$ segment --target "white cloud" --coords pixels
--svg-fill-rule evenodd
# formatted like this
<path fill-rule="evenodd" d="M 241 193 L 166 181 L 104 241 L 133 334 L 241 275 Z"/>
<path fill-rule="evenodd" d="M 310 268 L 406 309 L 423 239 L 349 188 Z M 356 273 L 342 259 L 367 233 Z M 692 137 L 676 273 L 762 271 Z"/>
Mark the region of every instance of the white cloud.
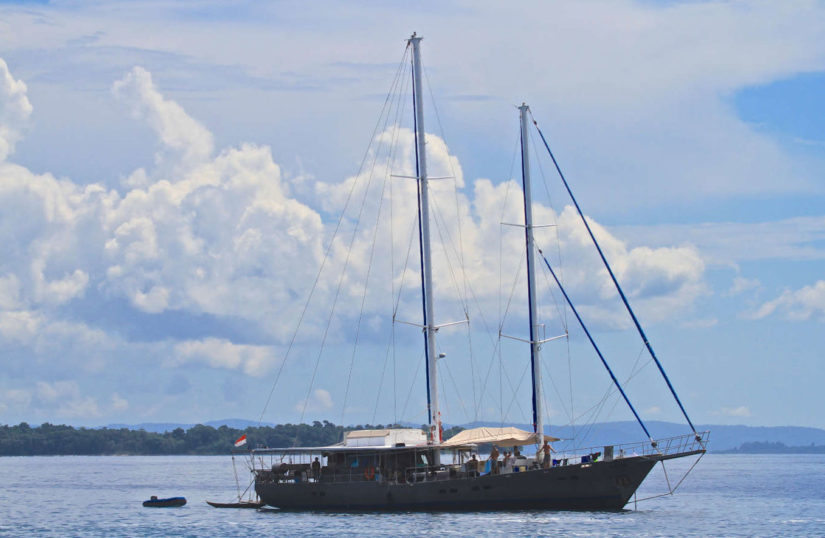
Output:
<path fill-rule="evenodd" d="M 239 369 L 249 375 L 259 376 L 269 371 L 276 361 L 273 348 L 265 346 L 259 346 L 234 344 L 228 340 L 213 338 L 208 338 L 201 340 L 180 342 L 174 346 L 175 358 L 179 363 L 203 363 L 214 368 Z"/>
<path fill-rule="evenodd" d="M 27 88 L 24 82 L 13 78 L 5 61 L 0 57 L 0 162 L 4 161 L 14 151 L 16 143 L 22 138 L 22 132 L 27 124 L 32 111 L 32 107 L 27 96 Z"/>
<path fill-rule="evenodd" d="M 82 394 L 76 381 L 57 381 L 52 383 L 41 381 L 36 383 L 36 406 L 41 409 L 47 409 L 58 417 L 87 419 L 98 417 L 102 414 L 95 398 Z"/>
<path fill-rule="evenodd" d="M 776 314 L 780 315 L 787 319 L 800 321 L 813 319 L 825 320 L 825 280 L 821 280 L 797 290 L 786 290 L 777 298 L 762 304 L 751 316 L 755 319 L 761 319 Z"/>
<path fill-rule="evenodd" d="M 0 335 L 5 341 L 25 343 L 31 342 L 39 333 L 39 329 L 44 321 L 42 316 L 34 312 L 28 311 L 11 310 L 7 311 L 0 311 Z"/>
<path fill-rule="evenodd" d="M 744 406 L 732 407 L 723 407 L 714 414 L 732 417 L 751 417 L 751 412 L 748 407 L 743 405 Z"/>
<path fill-rule="evenodd" d="M 666 224 L 650 226 L 618 226 L 613 231 L 633 244 L 668 245 L 675 243 L 688 243 L 696 246 L 700 251 L 706 263 L 725 266 L 738 267 L 738 263 L 745 262 L 778 259 L 788 261 L 825 260 L 825 249 L 821 246 L 825 237 L 825 216 L 797 217 L 773 221 L 755 222 L 712 222 L 674 225 Z"/>
<path fill-rule="evenodd" d="M 266 341 L 287 342 L 314 278 L 334 224 L 322 221 L 321 212 L 341 212 L 348 188 L 357 185 L 352 199 L 380 199 L 381 182 L 390 174 L 413 175 L 412 132 L 397 132 L 402 149 L 393 169 L 378 169 L 370 192 L 364 192 L 366 175 L 339 183 L 317 182 L 308 202 L 297 201 L 268 147 L 246 144 L 213 152 L 211 134 L 174 102 L 159 93 L 148 72 L 137 69 L 116 85 L 118 93 L 135 106 L 157 133 L 162 147 L 158 166 L 134 171 L 119 190 L 38 173 L 9 162 L 0 162 L 0 238 L 8 254 L 0 262 L 0 344 L 22 344 L 33 362 L 58 376 L 78 371 L 98 375 L 138 348 L 147 353 L 149 361 L 168 353 L 171 365 L 236 370 L 259 378 L 283 360 L 276 345 L 239 344 L 228 336 L 174 340 L 174 331 L 149 343 L 133 343 L 105 324 L 83 321 L 81 302 L 91 300 L 123 301 L 144 315 L 180 314 L 238 320 Z M 445 319 L 461 319 L 460 280 L 465 275 L 483 310 L 496 311 L 499 277 L 498 248 L 489 248 L 501 230 L 500 223 L 521 221 L 520 187 L 514 182 L 475 181 L 469 193 L 452 191 L 466 184 L 461 165 L 440 137 L 427 135 L 431 174 L 456 178 L 433 183 L 433 236 L 438 295 Z M 591 224 L 629 294 L 651 320 L 667 319 L 690 307 L 704 290 L 704 264 L 694 246 L 630 246 L 593 220 Z M 405 274 L 400 266 L 415 218 L 415 182 L 393 180 L 392 226 L 380 227 L 366 306 L 370 331 L 378 330 L 377 315 L 389 313 L 391 282 L 417 288 L 416 248 Z M 559 224 L 565 284 L 596 322 L 615 325 L 617 317 L 600 303 L 616 296 L 572 207 L 559 212 L 537 204 L 537 221 Z M 74 381 L 41 381 L 29 406 L 47 416 L 91 418 L 135 408 L 132 393 L 85 394 Z M 344 282 L 339 317 L 353 319 L 369 267 L 378 208 L 374 203 L 363 214 Z M 331 304 L 354 225 L 356 204 L 351 203 L 312 305 L 325 315 L 308 317 L 304 341 L 315 340 Z M 515 273 L 524 247 L 517 233 L 502 246 L 504 272 Z M 306 404 L 310 411 L 327 411 L 334 405 L 328 391 L 318 388 Z M 401 312 L 416 320 L 421 313 L 417 300 L 403 298 Z M 385 151 L 391 132 L 379 133 L 375 151 Z M 386 243 L 391 231 L 398 245 L 392 256 Z M 464 272 L 454 249 L 461 237 Z M 517 286 L 517 301 L 524 301 L 524 286 Z M 345 326 L 338 335 L 352 335 Z M 382 220 L 391 214 L 385 205 Z"/>
<path fill-rule="evenodd" d="M 289 188 L 268 148 L 247 144 L 223 150 L 213 158 L 211 135 L 179 106 L 159 93 L 147 71 L 137 68 L 115 85 L 116 92 L 134 104 L 156 131 L 164 148 L 181 154 L 186 167 L 167 170 L 169 177 L 157 177 L 138 169 L 139 185 L 122 193 L 94 184 L 83 186 L 6 163 L 0 170 L 5 180 L 0 187 L 0 204 L 7 208 L 8 241 L 15 254 L 0 263 L 5 272 L 0 289 L 4 303 L 32 308 L 63 304 L 80 297 L 91 286 L 110 295 L 127 298 L 136 309 L 152 314 L 173 310 L 243 318 L 260 324 L 283 341 L 294 327 L 282 321 L 296 318 L 321 257 L 325 235 L 330 233 L 316 210 L 290 197 Z M 515 182 L 493 186 L 489 180 L 475 181 L 472 200 L 451 190 L 464 184 L 462 166 L 439 137 L 427 135 L 431 174 L 455 178 L 433 183 L 435 271 L 441 275 L 465 276 L 481 301 L 495 302 L 498 291 L 498 251 L 488 248 L 490 238 L 498 236 L 501 221 L 520 221 L 520 192 Z M 593 221 L 595 231 L 630 295 L 655 319 L 666 319 L 704 293 L 702 260 L 693 247 L 630 247 Z M 574 211 L 568 207 L 559 214 L 538 205 L 537 219 L 559 223 L 566 258 L 565 281 L 583 304 L 592 305 L 614 293 L 605 273 L 585 268 L 599 265 Z M 337 184 L 316 183 L 317 202 L 328 212 L 341 212 L 347 192 L 358 182 L 352 199 L 376 195 L 390 173 L 411 175 L 415 169 L 410 130 L 379 133 L 374 152 L 386 152 L 388 142 L 397 137 L 403 151 L 396 156 L 394 169 L 375 169 L 371 192 L 365 192 L 366 174 Z M 377 207 L 374 203 L 365 213 L 350 256 L 345 291 L 351 297 L 359 297 L 369 265 Z M 393 231 L 396 241 L 405 244 L 414 219 L 415 182 L 401 181 L 393 184 Z M 336 239 L 327 271 L 322 275 L 316 300 L 329 304 L 338 277 L 330 271 L 344 267 L 349 233 L 355 216 L 350 208 L 342 233 Z M 515 272 L 521 252 L 521 241 L 513 240 L 504 245 L 505 269 Z M 371 282 L 369 311 L 387 310 L 377 299 L 388 295 L 389 283 Z M 450 277 L 437 280 L 438 296 L 456 302 L 460 288 Z M 387 264 L 390 249 L 380 245 L 374 256 L 377 264 Z M 463 245 L 465 270 L 461 272 L 455 250 L 460 236 Z M 411 263 L 405 282 L 414 282 L 418 264 Z M 401 283 L 400 266 L 396 264 L 395 283 Z M 247 364 L 244 371 L 258 371 Z"/>
<path fill-rule="evenodd" d="M 113 393 L 111 396 L 111 405 L 112 409 L 119 412 L 127 410 L 129 407 L 129 401 L 122 397 L 117 393 Z"/>
<path fill-rule="evenodd" d="M 737 275 L 733 280 L 731 287 L 728 291 L 728 295 L 733 296 L 741 294 L 745 292 L 759 289 L 761 286 L 759 279 L 753 278 L 748 278 Z"/>
<path fill-rule="evenodd" d="M 146 120 L 159 137 L 165 151 L 156 155 L 157 164 L 164 165 L 166 159 L 171 157 L 173 166 L 180 165 L 185 169 L 206 162 L 213 152 L 213 138 L 211 133 L 198 122 L 189 116 L 180 105 L 163 97 L 154 84 L 150 73 L 141 67 L 135 67 L 127 75 L 113 85 L 113 92 L 131 106 L 134 115 Z"/>
<path fill-rule="evenodd" d="M 304 413 L 304 411 L 312 413 L 319 412 L 328 411 L 333 408 L 333 401 L 331 395 L 327 390 L 320 388 L 313 390 L 311 397 L 307 400 L 302 400 L 296 403 L 294 407 L 295 411 Z"/>

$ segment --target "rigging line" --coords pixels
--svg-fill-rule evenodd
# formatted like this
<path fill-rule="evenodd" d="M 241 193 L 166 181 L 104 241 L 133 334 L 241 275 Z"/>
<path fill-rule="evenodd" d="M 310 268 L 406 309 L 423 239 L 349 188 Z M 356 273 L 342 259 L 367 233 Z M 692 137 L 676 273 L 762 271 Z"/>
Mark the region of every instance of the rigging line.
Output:
<path fill-rule="evenodd" d="M 504 374 L 502 353 L 501 352 L 501 348 L 499 347 L 498 359 L 499 373 L 498 379 L 499 381 L 499 402 L 501 417 L 501 421 L 500 426 L 503 427 L 504 425 L 504 413 L 503 390 L 503 380 Z"/>
<path fill-rule="evenodd" d="M 506 312 L 508 312 L 515 290 L 515 287 L 518 281 L 522 266 L 525 260 L 525 257 L 521 257 L 517 273 L 516 273 L 510 295 L 505 312 L 505 316 L 501 319 L 501 323 L 498 328 L 499 334 L 498 343 L 496 347 L 500 348 L 500 335 L 506 318 Z M 495 350 L 482 386 L 482 390 L 479 398 L 483 400 L 483 398 L 495 358 Z M 500 355 L 500 349 L 499 350 Z"/>
<path fill-rule="evenodd" d="M 401 273 L 401 279 L 399 283 L 397 295 L 395 291 L 394 232 L 394 215 L 393 211 L 394 199 L 392 192 L 392 180 L 390 184 L 391 194 L 390 199 L 391 221 L 390 226 L 391 242 L 392 271 L 390 277 L 392 285 L 392 294 L 391 298 L 393 302 L 392 315 L 392 327 L 391 331 L 392 337 L 393 381 L 393 407 L 394 421 L 398 423 L 397 407 L 398 403 L 396 337 L 396 316 L 399 308 L 412 249 L 412 245 L 417 222 L 417 218 L 413 220 L 410 226 L 408 245 Z M 390 174 L 394 166 L 401 128 L 400 124 L 401 110 L 396 117 L 396 124 L 395 136 L 392 143 L 393 152 L 389 169 Z M 403 112 L 406 108 L 408 91 L 404 90 L 400 108 Z M 403 87 L 406 88 L 407 76 L 403 82 Z"/>
<path fill-rule="evenodd" d="M 550 411 L 551 409 L 548 403 L 546 392 L 542 392 L 542 398 L 544 406 L 544 413 L 545 418 L 550 416 Z M 543 427 L 545 431 L 548 427 L 552 428 L 552 424 L 543 424 Z"/>
<path fill-rule="evenodd" d="M 542 273 L 545 281 L 547 290 L 548 290 L 551 297 L 557 314 L 558 314 L 565 332 L 567 332 L 569 328 L 568 328 L 564 314 L 565 309 L 563 304 L 561 303 L 553 292 L 553 288 L 548 277 L 546 273 Z"/>
<path fill-rule="evenodd" d="M 406 109 L 407 97 L 406 89 L 404 89 L 400 98 L 400 106 L 394 123 L 395 129 L 392 144 L 393 149 L 388 170 L 390 177 L 390 225 L 389 229 L 390 235 L 391 267 L 390 279 L 391 285 L 391 292 L 390 299 L 393 315 L 393 321 L 391 325 L 392 362 L 393 366 L 393 416 L 394 422 L 398 423 L 397 406 L 397 367 L 395 337 L 396 333 L 396 326 L 394 322 L 396 308 L 395 303 L 395 255 L 394 208 L 393 182 L 391 179 L 391 172 L 395 166 L 396 151 L 398 147 L 398 139 L 400 135 L 400 119 Z M 401 85 L 402 88 L 406 88 L 406 76 Z"/>
<path fill-rule="evenodd" d="M 347 249 L 344 265 L 341 271 L 329 316 L 322 337 L 318 354 L 316 359 L 307 394 L 303 404 L 299 422 L 303 422 L 304 417 L 319 366 L 321 357 L 323 353 L 328 332 L 331 325 L 337 303 L 352 253 L 352 248 L 360 225 L 363 212 L 369 192 L 373 177 L 371 173 L 367 178 L 367 184 L 364 189 L 364 195 L 362 199 Z M 357 184 L 357 179 L 360 175 L 352 182 Z M 297 442 L 297 434 L 294 442 Z"/>
<path fill-rule="evenodd" d="M 401 416 L 402 418 L 406 416 L 406 411 L 414 388 L 418 377 L 421 366 L 422 360 L 424 353 L 420 353 L 419 360 L 416 361 L 416 369 L 412 377 L 409 391 L 402 410 Z"/>
<path fill-rule="evenodd" d="M 526 260 L 526 251 L 525 254 L 519 258 L 519 265 L 515 274 L 508 299 L 505 308 L 504 312 L 501 318 L 501 322 L 498 328 L 500 332 L 504 327 L 515 292 L 517 286 L 520 281 L 523 266 Z"/>
<path fill-rule="evenodd" d="M 470 292 L 473 298 L 475 305 L 479 312 L 479 316 L 482 322 L 482 324 L 490 341 L 493 346 L 493 349 L 490 360 L 487 377 L 489 377 L 489 373 L 494 363 L 498 347 L 501 341 L 500 337 L 496 339 L 492 337 L 492 332 L 481 307 L 479 300 L 471 286 L 470 288 Z M 475 401 L 475 415 L 477 420 L 479 409 L 483 395 L 483 390 L 482 392 Z"/>
<path fill-rule="evenodd" d="M 564 282 L 564 275 L 561 256 L 559 227 L 558 217 L 559 213 L 555 209 L 552 202 L 552 198 L 548 187 L 546 179 L 537 150 L 537 145 L 534 137 L 532 131 L 528 131 L 532 143 L 529 146 L 533 153 L 534 161 L 537 165 L 544 189 L 548 199 L 548 203 L 553 213 L 556 217 L 556 221 L 555 226 L 552 226 L 556 235 L 556 246 L 559 257 L 559 272 L 560 280 Z M 547 277 L 546 273 L 543 273 L 549 292 L 566 332 L 568 329 L 566 309 L 563 303 L 559 301 Z"/>
<path fill-rule="evenodd" d="M 613 395 L 615 388 L 610 381 L 606 390 L 601 399 L 578 417 L 577 419 L 589 414 L 589 417 L 584 426 L 584 433 L 582 436 L 578 437 L 583 445 L 585 444 L 585 440 L 589 438 L 601 413 L 601 412 L 609 398 Z"/>
<path fill-rule="evenodd" d="M 512 380 L 507 371 L 503 366 L 503 360 L 501 356 L 501 346 L 498 347 L 498 352 L 500 368 L 499 382 L 500 394 L 500 404 L 503 412 L 504 403 L 503 400 L 503 385 L 502 381 L 506 381 L 511 393 L 515 394 L 518 392 L 516 388 L 514 388 Z M 516 401 L 516 405 L 520 413 L 522 418 L 526 417 L 523 409 L 518 401 Z"/>
<path fill-rule="evenodd" d="M 561 212 L 556 210 L 553 203 L 553 198 L 551 194 L 541 161 L 538 157 L 537 145 L 535 142 L 535 138 L 531 130 L 530 135 L 532 143 L 531 148 L 534 152 L 535 162 L 537 163 L 544 189 L 548 199 L 548 203 L 556 216 L 556 226 L 553 227 L 556 238 L 556 249 L 559 262 L 558 264 L 560 280 L 564 282 L 564 269 L 561 245 L 560 222 Z M 570 417 L 572 418 L 574 414 L 574 402 L 572 380 L 572 362 L 570 350 L 570 341 L 568 337 L 566 344 L 568 368 L 568 386 L 570 402 Z M 557 309 L 558 310 L 566 333 L 569 331 L 569 325 L 567 313 L 567 309 L 563 303 L 560 309 L 557 303 L 557 298 L 550 285 L 550 292 Z M 544 274 L 545 280 L 549 282 L 546 274 Z M 559 395 L 561 401 L 561 395 Z"/>
<path fill-rule="evenodd" d="M 593 411 L 603 405 L 603 402 L 608 398 L 613 395 L 615 389 L 612 382 L 608 382 L 604 393 L 599 401 L 598 401 L 590 407 L 581 412 L 580 414 L 573 417 L 571 422 L 566 425 L 570 426 L 585 416 L 592 415 Z M 588 422 L 593 419 L 592 418 L 587 420 Z"/>
<path fill-rule="evenodd" d="M 413 82 L 413 109 L 415 141 L 415 169 L 417 196 L 417 207 L 419 242 L 419 246 L 422 306 L 422 313 L 423 325 L 434 325 L 435 321 L 427 317 L 428 308 L 434 305 L 428 304 L 428 294 L 433 290 L 429 290 L 425 270 L 425 262 L 429 263 L 431 260 L 424 255 L 424 231 L 429 225 L 429 221 L 424 219 L 422 204 L 422 195 L 428 195 L 428 191 L 422 191 L 421 159 L 426 157 L 426 132 L 419 132 L 418 123 L 418 114 L 421 96 L 417 94 L 415 87 L 416 78 Z M 430 328 L 426 328 L 424 332 L 425 370 L 428 424 L 438 423 L 439 417 L 432 414 L 433 409 L 432 402 L 434 396 L 437 401 L 438 394 L 431 395 L 431 379 L 430 364 L 431 358 L 435 369 L 436 357 L 430 357 L 430 339 L 436 337 L 431 332 Z M 413 73 L 421 76 L 416 72 L 414 54 L 411 58 L 411 69 Z M 424 155 L 419 155 L 419 136 L 423 139 L 420 150 Z M 436 377 L 436 371 L 431 374 Z M 429 298 L 432 302 L 431 294 Z"/>
<path fill-rule="evenodd" d="M 568 369 L 568 382 L 569 386 L 570 408 L 570 416 L 572 420 L 575 413 L 574 407 L 573 388 L 573 378 L 572 361 L 570 349 L 570 339 L 569 337 L 565 339 L 566 341 L 566 346 Z M 573 435 L 575 438 L 576 432 L 575 424 L 572 428 Z M 567 331 L 567 322 L 565 321 L 565 327 Z M 565 310 L 565 320 L 566 320 L 566 308 Z"/>
<path fill-rule="evenodd" d="M 399 115 L 397 112 L 393 127 L 392 142 L 389 147 L 391 148 L 388 158 L 389 164 L 386 170 L 384 186 L 382 190 L 382 201 L 386 184 L 389 183 L 390 191 L 389 205 L 390 221 L 390 230 L 391 270 L 390 275 L 391 287 L 390 304 L 394 306 L 395 289 L 394 291 L 394 243 L 393 220 L 393 204 L 391 171 L 393 167 L 398 131 L 398 119 Z M 397 423 L 396 395 L 395 349 L 394 348 L 395 325 L 392 324 L 390 337 L 388 341 L 384 359 L 372 418 L 372 422 L 375 423 L 376 417 L 388 364 L 392 352 L 393 368 L 393 418 Z M 374 251 L 375 240 L 373 240 L 373 249 Z M 399 105 L 396 110 L 403 108 Z M 400 103 L 405 103 L 405 101 L 400 101 Z"/>
<path fill-rule="evenodd" d="M 434 196 L 433 201 L 433 212 L 432 210 L 433 219 L 439 238 L 441 241 L 444 256 L 451 278 L 453 284 L 462 306 L 465 316 L 468 315 L 468 309 L 466 300 L 463 296 L 461 288 L 456 277 L 455 272 L 446 247 L 447 242 L 445 241 L 442 226 L 447 226 L 442 216 L 439 223 L 439 212 L 437 204 Z M 449 240 L 449 232 L 446 232 L 448 240 Z"/>
<path fill-rule="evenodd" d="M 438 387 L 441 392 L 440 398 L 443 399 L 438 401 L 443 401 L 444 404 L 445 416 L 452 416 L 447 398 L 446 383 L 443 383 Z M 441 424 L 440 420 L 438 424 Z"/>
<path fill-rule="evenodd" d="M 463 270 L 462 263 L 463 263 L 460 248 L 457 248 L 450 233 L 447 221 L 445 217 L 440 210 L 435 196 L 433 199 L 433 215 L 437 225 L 439 217 L 444 230 L 438 232 L 442 243 L 442 249 L 449 264 L 448 251 L 448 245 L 455 253 L 459 263 L 459 267 Z M 455 276 L 455 271 L 451 269 L 452 275 L 458 295 L 466 317 L 470 314 L 468 313 L 469 305 L 466 296 L 467 283 L 466 280 L 466 274 L 462 276 L 464 277 L 463 287 L 464 293 L 462 293 L 462 286 L 459 286 L 458 280 Z M 444 234 L 446 234 L 446 242 L 444 239 Z"/>
<path fill-rule="evenodd" d="M 529 364 L 526 364 L 519 379 L 514 391 L 513 392 L 512 397 L 502 418 L 502 424 L 504 424 L 509 416 L 510 411 L 514 403 L 517 399 L 518 393 L 524 381 L 528 368 Z"/>
<path fill-rule="evenodd" d="M 401 281 L 399 284 L 397 297 L 395 306 L 393 310 L 393 321 L 400 306 L 401 295 L 403 288 L 412 251 L 412 245 L 414 241 L 416 228 L 418 223 L 418 218 L 416 217 L 411 224 L 408 243 L 407 251 L 403 268 L 401 274 Z"/>
<path fill-rule="evenodd" d="M 588 422 L 586 432 L 583 438 L 587 438 L 595 425 L 595 422 L 601 414 L 601 412 L 608 400 L 614 394 L 615 386 L 611 383 L 609 383 L 602 398 L 595 404 L 581 413 L 580 415 L 573 417 L 571 414 L 571 421 L 567 426 L 572 426 L 579 419 L 587 415 L 592 415 Z M 627 386 L 633 378 L 641 372 L 653 359 L 650 359 L 636 371 L 632 371 L 630 375 L 625 380 L 624 385 Z M 643 346 L 638 357 L 640 358 L 644 350 Z M 618 399 L 613 408 L 618 404 Z M 609 416 L 613 411 L 612 409 Z M 633 370 L 635 370 L 635 364 Z"/>
<path fill-rule="evenodd" d="M 474 362 L 474 358 L 472 340 L 472 330 L 468 321 L 466 329 L 467 329 L 467 336 L 469 349 L 470 367 L 470 371 L 472 390 L 473 398 L 474 410 L 478 408 L 475 405 L 477 400 L 476 393 L 476 386 Z M 478 420 L 478 416 L 477 412 L 474 412 L 473 418 L 474 422 Z"/>
<path fill-rule="evenodd" d="M 639 366 L 639 362 L 644 353 L 644 346 L 642 346 L 635 362 L 632 368 L 630 373 L 623 383 L 625 387 L 629 386 L 631 380 L 639 374 L 646 366 L 652 362 L 652 359 L 650 359 L 643 364 L 644 365 Z M 608 413 L 608 417 L 612 416 L 612 415 L 619 402 L 618 399 Z"/>
<path fill-rule="evenodd" d="M 328 259 L 341 225 L 343 221 L 356 185 L 358 181 L 353 181 L 335 228 L 325 253 L 309 294 L 302 310 L 286 351 L 268 395 L 258 421 L 258 425 L 260 425 L 282 374 L 310 303 L 316 289 L 322 273 Z M 359 177 L 368 156 L 378 128 L 385 111 L 394 86 L 394 81 L 383 104 L 365 152 L 362 158 L 356 178 Z M 404 50 L 399 68 L 395 76 L 398 77 L 398 73 L 402 71 L 401 67 L 405 62 L 408 46 Z"/>
<path fill-rule="evenodd" d="M 544 371 L 544 375 L 549 379 L 553 387 L 555 392 L 559 398 L 562 406 L 566 414 L 572 419 L 572 414 L 568 413 L 568 411 L 564 404 L 563 399 L 559 390 L 555 382 L 554 376 L 550 376 L 548 367 L 546 363 L 548 361 L 541 361 L 541 364 Z"/>
<path fill-rule="evenodd" d="M 501 208 L 501 212 L 499 218 L 499 223 L 504 222 L 504 215 L 507 209 L 507 205 L 511 188 L 515 183 L 512 178 L 517 151 L 519 147 L 519 139 L 517 136 L 513 149 L 510 168 L 505 187 L 505 196 Z M 499 224 L 499 278 L 498 301 L 498 316 L 503 326 L 502 315 L 502 296 L 503 274 L 502 259 L 503 261 L 503 225 Z"/>
<path fill-rule="evenodd" d="M 644 343 L 655 362 L 659 370 L 672 394 L 694 434 L 698 435 L 697 431 L 689 417 L 683 405 L 663 368 L 635 314 L 601 248 L 596 240 L 594 235 L 560 168 L 560 167 L 535 119 L 532 120 L 537 130 L 571 199 L 576 207 L 577 211 L 613 282 Z"/>
<path fill-rule="evenodd" d="M 674 494 L 678 488 L 687 477 L 697 465 L 704 455 L 702 452 L 699 456 L 691 466 L 685 473 L 681 478 L 677 484 L 667 493 L 660 494 L 640 499 L 635 502 L 645 501 Z"/>
<path fill-rule="evenodd" d="M 591 418 L 587 422 L 585 432 L 581 439 L 588 438 L 596 425 L 596 421 L 601 415 L 602 410 L 616 390 L 613 384 L 609 383 L 605 392 L 600 401 L 586 410 L 577 417 L 573 418 L 573 422 L 586 415 L 590 414 Z M 636 371 L 635 370 L 639 360 L 644 351 L 644 347 L 642 347 L 630 375 L 625 380 L 624 385 L 627 386 L 630 382 L 645 366 L 652 361 L 649 360 Z M 608 416 L 612 415 L 612 413 L 619 401 L 618 399 L 614 404 Z"/>
<path fill-rule="evenodd" d="M 383 382 L 390 357 L 391 347 L 393 343 L 391 336 L 388 340 L 387 348 L 385 354 L 381 374 L 379 380 L 377 393 L 376 400 L 372 417 L 372 423 L 375 423 L 383 385 Z"/>
<path fill-rule="evenodd" d="M 631 410 L 642 428 L 647 435 L 651 442 L 655 447 L 655 442 L 633 406 L 615 376 L 615 375 L 593 339 L 570 299 L 541 249 L 536 248 L 538 251 L 562 292 L 571 309 L 605 367 Z"/>
<path fill-rule="evenodd" d="M 463 245 L 460 207 L 458 195 L 457 177 L 453 161 L 448 151 L 447 160 L 453 182 L 456 207 L 456 214 L 459 239 L 459 243 L 460 267 L 461 265 L 464 281 L 465 289 L 467 284 Z M 432 88 L 426 67 L 423 70 L 428 89 L 430 93 L 431 100 L 442 139 L 446 145 L 447 138 L 445 133 L 436 101 L 433 94 Z"/>
<path fill-rule="evenodd" d="M 469 320 L 468 280 L 467 278 L 463 239 L 461 206 L 459 202 L 457 176 L 453 160 L 448 153 L 447 158 L 453 183 L 453 189 L 455 202 L 456 212 L 457 229 L 459 238 L 459 245 L 458 252 L 463 284 L 463 304 L 465 316 L 467 320 L 467 335 L 469 351 L 471 383 L 472 387 L 474 408 L 477 410 L 475 370 L 472 342 L 472 333 Z M 425 80 L 430 94 L 431 100 L 442 139 L 446 145 L 447 138 L 445 133 L 436 101 L 433 95 L 432 89 L 427 70 L 424 69 Z M 477 420 L 477 411 L 475 417 Z"/>
<path fill-rule="evenodd" d="M 449 377 L 453 384 L 455 392 L 458 397 L 458 400 L 467 421 L 469 422 L 470 418 L 464 403 L 463 399 L 461 398 L 459 389 L 454 377 L 449 366 L 449 362 L 444 360 L 444 365 Z M 443 394 L 445 403 L 446 404 L 448 403 L 446 391 L 446 387 Z M 449 414 L 449 409 L 447 409 L 447 410 Z"/>
<path fill-rule="evenodd" d="M 360 331 L 372 269 L 380 221 L 384 203 L 387 183 L 390 181 L 386 172 L 379 197 L 379 204 L 372 236 L 372 241 L 367 269 L 361 301 L 359 314 L 356 326 L 353 348 L 342 407 L 341 414 L 341 424 L 343 424 L 351 381 L 352 372 L 354 367 L 358 345 L 360 338 Z M 378 150 L 374 152 L 373 157 L 372 164 L 369 175 L 371 183 L 380 154 L 380 145 Z M 388 112 L 382 132 L 386 132 L 390 117 Z M 370 182 L 367 186 L 367 191 L 369 190 Z M 365 192 L 365 199 L 368 193 Z"/>

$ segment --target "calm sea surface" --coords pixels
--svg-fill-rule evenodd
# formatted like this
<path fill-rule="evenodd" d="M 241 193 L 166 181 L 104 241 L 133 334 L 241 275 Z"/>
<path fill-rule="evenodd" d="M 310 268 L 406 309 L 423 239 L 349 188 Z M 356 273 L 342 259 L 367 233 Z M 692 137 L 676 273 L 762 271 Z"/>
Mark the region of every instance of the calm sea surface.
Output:
<path fill-rule="evenodd" d="M 825 536 L 825 455 L 712 455 L 706 455 L 674 495 L 645 501 L 620 513 L 576 512 L 533 512 L 437 514 L 307 514 L 270 511 L 213 509 L 204 500 L 231 501 L 236 489 L 229 457 L 0 457 L 0 535 L 113 536 L 117 535 L 150 536 L 367 535 L 473 535 L 720 536 Z M 185 495 L 189 503 L 181 509 L 144 509 L 140 503 L 154 494 L 161 497 Z M 639 491 L 639 498 L 667 491 L 662 467 L 656 468 Z M 668 477 L 675 484 L 687 468 L 685 462 L 668 462 Z"/>

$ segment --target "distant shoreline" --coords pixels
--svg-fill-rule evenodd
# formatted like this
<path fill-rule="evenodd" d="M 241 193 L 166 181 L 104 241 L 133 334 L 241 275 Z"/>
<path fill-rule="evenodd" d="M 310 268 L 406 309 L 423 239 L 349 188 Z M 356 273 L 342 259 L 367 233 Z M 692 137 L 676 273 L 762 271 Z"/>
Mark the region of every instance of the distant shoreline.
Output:
<path fill-rule="evenodd" d="M 345 431 L 356 429 L 380 429 L 399 425 L 355 425 L 344 428 L 326 421 L 307 424 L 258 425 L 249 421 L 231 420 L 232 425 L 216 423 L 184 427 L 174 424 L 115 425 L 102 428 L 89 428 L 47 424 L 33 426 L 23 423 L 14 426 L 0 425 L 0 456 L 38 456 L 129 455 L 141 456 L 160 455 L 228 455 L 241 435 L 247 434 L 248 447 L 267 446 L 271 447 L 292 446 L 297 442 L 302 446 L 327 446 L 341 441 Z M 708 448 L 710 454 L 825 454 L 825 431 L 809 428 L 785 427 L 772 427 L 714 426 Z M 627 432 L 629 423 L 606 423 L 599 425 L 598 434 L 588 438 L 589 447 L 627 444 L 631 439 Z M 658 439 L 684 432 L 671 424 L 654 422 Z M 575 438 L 575 432 L 567 431 L 562 427 L 552 427 L 552 431 L 561 438 Z M 444 435 L 446 439 L 472 424 L 445 429 Z M 164 431 L 151 431 L 150 428 L 164 426 Z"/>
<path fill-rule="evenodd" d="M 825 454 L 825 445 L 788 446 L 780 442 L 751 442 L 743 444 L 736 448 L 717 451 L 713 453 L 722 454 Z"/>

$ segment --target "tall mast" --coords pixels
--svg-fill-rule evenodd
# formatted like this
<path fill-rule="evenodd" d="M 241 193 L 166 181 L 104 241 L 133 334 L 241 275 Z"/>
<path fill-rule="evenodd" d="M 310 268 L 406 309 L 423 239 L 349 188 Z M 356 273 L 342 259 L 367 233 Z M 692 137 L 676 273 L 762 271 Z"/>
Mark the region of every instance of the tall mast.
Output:
<path fill-rule="evenodd" d="M 528 116 L 529 107 L 523 103 L 519 108 L 520 113 L 523 191 L 525 226 L 525 241 L 526 247 L 530 338 L 533 391 L 532 395 L 533 421 L 534 430 L 538 435 L 539 447 L 544 444 L 542 408 L 542 393 L 540 359 L 540 345 L 537 322 L 534 247 L 531 194 L 528 142 Z"/>
<path fill-rule="evenodd" d="M 437 444 L 441 442 L 440 425 L 441 421 L 438 403 L 437 358 L 435 343 L 436 329 L 434 319 L 432 293 L 433 289 L 432 278 L 430 234 L 429 224 L 428 183 L 426 162 L 425 139 L 420 42 L 422 38 L 414 33 L 409 40 L 412 47 L 413 73 L 413 86 L 415 117 L 415 132 L 419 194 L 419 224 L 421 255 L 423 314 L 427 384 L 428 414 L 430 433 L 429 439 L 431 443 Z"/>

